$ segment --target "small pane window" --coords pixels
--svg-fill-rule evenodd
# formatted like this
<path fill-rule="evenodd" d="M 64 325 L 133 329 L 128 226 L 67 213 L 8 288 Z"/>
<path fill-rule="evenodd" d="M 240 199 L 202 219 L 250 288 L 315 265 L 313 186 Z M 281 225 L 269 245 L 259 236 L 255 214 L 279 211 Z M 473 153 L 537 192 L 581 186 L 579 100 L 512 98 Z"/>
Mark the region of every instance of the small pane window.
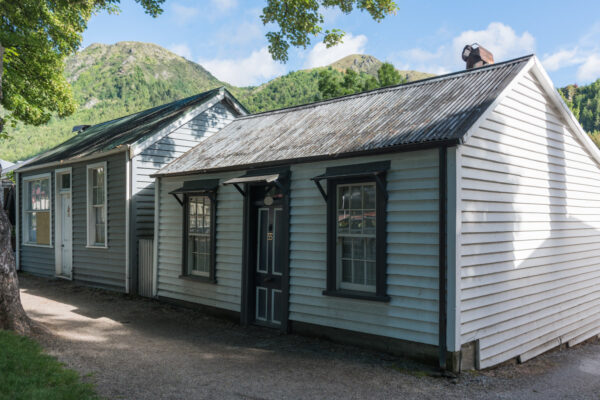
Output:
<path fill-rule="evenodd" d="M 49 177 L 34 179 L 24 180 L 25 203 L 24 216 L 24 242 L 28 244 L 45 245 L 50 245 L 51 239 L 51 227 L 50 212 L 51 206 L 50 185 L 50 181 Z"/>
<path fill-rule="evenodd" d="M 376 206 L 376 189 L 374 181 L 365 183 L 341 185 L 337 186 L 337 239 L 338 269 L 340 271 L 338 287 L 344 289 L 371 292 L 376 292 L 376 219 L 377 215 Z"/>
<path fill-rule="evenodd" d="M 70 189 L 71 183 L 70 174 L 62 174 L 60 175 L 61 183 L 61 189 Z"/>
<path fill-rule="evenodd" d="M 106 183 L 105 179 L 106 175 L 106 163 L 99 165 L 88 166 L 88 177 L 87 181 L 88 187 L 88 246 L 94 246 L 105 247 L 107 244 L 107 202 Z"/>
<path fill-rule="evenodd" d="M 208 196 L 194 195 L 187 195 L 187 214 L 186 218 L 187 224 L 187 230 L 186 234 L 187 238 L 186 270 L 186 274 L 210 277 L 211 273 L 212 245 L 212 225 L 213 221 L 212 208 L 212 201 Z"/>

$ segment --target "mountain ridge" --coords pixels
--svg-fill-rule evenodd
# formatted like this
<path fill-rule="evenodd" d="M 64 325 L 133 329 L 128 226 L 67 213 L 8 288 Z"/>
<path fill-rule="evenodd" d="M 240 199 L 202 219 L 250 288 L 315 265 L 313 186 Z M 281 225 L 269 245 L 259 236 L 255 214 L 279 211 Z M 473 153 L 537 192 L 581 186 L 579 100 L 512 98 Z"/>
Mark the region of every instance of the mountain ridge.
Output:
<path fill-rule="evenodd" d="M 350 68 L 361 74 L 377 75 L 377 71 L 383 63 L 374 56 L 362 54 L 349 55 L 327 66 L 290 72 L 257 86 L 237 87 L 220 80 L 200 65 L 152 43 L 126 41 L 112 44 L 93 43 L 67 59 L 65 65 L 65 75 L 71 86 L 78 109 L 73 115 L 62 119 L 52 118 L 48 124 L 37 127 L 20 124 L 15 128 L 5 128 L 11 138 L 0 141 L 0 159 L 11 161 L 22 160 L 49 149 L 73 136 L 72 126 L 85 124 L 92 125 L 117 118 L 203 92 L 223 85 L 252 113 L 310 103 L 321 98 L 318 86 L 319 72 L 327 68 L 341 73 Z M 596 83 L 593 93 L 582 88 L 563 88 L 561 92 L 576 114 L 586 121 L 596 121 L 585 125 L 597 133 L 591 137 L 599 138 L 600 113 L 600 83 Z M 399 71 L 400 75 L 408 81 L 414 81 L 430 77 L 435 75 L 416 71 Z"/>

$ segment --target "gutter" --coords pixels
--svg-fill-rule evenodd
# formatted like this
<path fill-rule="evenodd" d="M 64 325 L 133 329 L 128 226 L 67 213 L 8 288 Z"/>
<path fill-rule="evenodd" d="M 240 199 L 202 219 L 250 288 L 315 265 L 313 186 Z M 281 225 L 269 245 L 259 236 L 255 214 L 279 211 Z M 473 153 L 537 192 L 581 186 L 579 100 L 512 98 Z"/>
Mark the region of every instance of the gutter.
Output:
<path fill-rule="evenodd" d="M 120 145 L 115 148 L 111 150 L 104 152 L 94 153 L 88 156 L 83 157 L 74 159 L 69 159 L 28 166 L 24 166 L 15 170 L 15 173 L 21 173 L 40 169 L 71 164 L 81 162 L 92 160 L 119 153 L 124 152 L 129 150 L 129 145 Z"/>
<path fill-rule="evenodd" d="M 193 170 L 188 170 L 181 172 L 173 172 L 161 173 L 160 171 L 150 176 L 153 178 L 159 177 L 164 178 L 212 173 L 229 172 L 261 168 L 287 166 L 297 164 L 325 161 L 350 158 L 354 157 L 406 152 L 419 150 L 439 148 L 441 146 L 449 147 L 461 144 L 459 139 L 447 139 L 449 140 L 426 142 L 408 145 L 402 145 L 366 150 L 335 154 L 329 154 L 288 159 L 253 163 L 249 164 L 239 164 L 223 167 Z"/>
<path fill-rule="evenodd" d="M 446 359 L 447 355 L 447 259 L 446 236 L 447 214 L 447 146 L 440 146 L 438 159 L 439 165 L 439 239 L 438 247 L 439 251 L 439 309 L 438 313 L 439 317 L 438 325 L 439 329 L 438 335 L 439 341 L 439 366 L 442 371 L 446 371 L 447 367 Z"/>

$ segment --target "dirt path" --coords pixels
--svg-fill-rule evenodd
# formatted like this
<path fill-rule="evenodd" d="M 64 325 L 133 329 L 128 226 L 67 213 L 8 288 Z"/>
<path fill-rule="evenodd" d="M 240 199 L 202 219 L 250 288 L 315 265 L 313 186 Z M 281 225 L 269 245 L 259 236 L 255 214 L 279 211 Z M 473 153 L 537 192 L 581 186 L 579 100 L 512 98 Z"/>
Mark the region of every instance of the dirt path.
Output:
<path fill-rule="evenodd" d="M 281 336 L 269 330 L 258 328 L 243 328 L 236 324 L 206 316 L 198 312 L 177 308 L 157 302 L 78 286 L 69 282 L 21 276 L 22 300 L 28 314 L 50 329 L 55 336 L 38 338 L 47 351 L 96 384 L 101 395 L 114 399 L 396 399 L 600 399 L 600 343 L 588 343 L 566 351 L 556 351 L 521 365 L 507 365 L 484 373 L 463 374 L 458 380 L 430 377 L 427 368 L 392 356 L 296 335 Z"/>

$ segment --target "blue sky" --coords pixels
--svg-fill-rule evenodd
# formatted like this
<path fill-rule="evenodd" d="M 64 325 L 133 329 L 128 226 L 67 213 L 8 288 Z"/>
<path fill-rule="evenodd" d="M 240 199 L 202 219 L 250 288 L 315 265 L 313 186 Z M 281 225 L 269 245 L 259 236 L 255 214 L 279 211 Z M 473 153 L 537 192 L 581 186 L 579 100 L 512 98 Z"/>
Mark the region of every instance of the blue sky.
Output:
<path fill-rule="evenodd" d="M 382 60 L 392 62 L 398 69 L 413 69 L 427 72 L 444 73 L 465 68 L 459 53 L 466 43 L 477 42 L 492 51 L 497 62 L 536 52 L 557 87 L 572 83 L 586 84 L 600 78 L 600 2 L 571 0 L 521 1 L 506 0 L 498 1 L 409 1 L 397 0 L 400 9 L 397 14 L 377 23 L 371 20 L 367 13 L 357 12 L 347 15 L 329 9 L 324 11 L 326 28 L 340 28 L 347 33 L 344 43 L 327 50 L 316 36 L 308 49 L 291 49 L 288 64 L 275 63 L 268 54 L 265 34 L 270 28 L 262 25 L 259 17 L 265 0 L 167 0 L 164 5 L 165 12 L 156 19 L 147 16 L 134 0 L 122 0 L 120 15 L 99 14 L 92 18 L 84 35 L 83 47 L 96 42 L 110 44 L 122 41 L 138 41 L 156 43 L 202 65 L 220 79 L 239 86 L 260 84 L 289 71 L 328 64 L 346 55 L 356 53 L 371 54 Z"/>

